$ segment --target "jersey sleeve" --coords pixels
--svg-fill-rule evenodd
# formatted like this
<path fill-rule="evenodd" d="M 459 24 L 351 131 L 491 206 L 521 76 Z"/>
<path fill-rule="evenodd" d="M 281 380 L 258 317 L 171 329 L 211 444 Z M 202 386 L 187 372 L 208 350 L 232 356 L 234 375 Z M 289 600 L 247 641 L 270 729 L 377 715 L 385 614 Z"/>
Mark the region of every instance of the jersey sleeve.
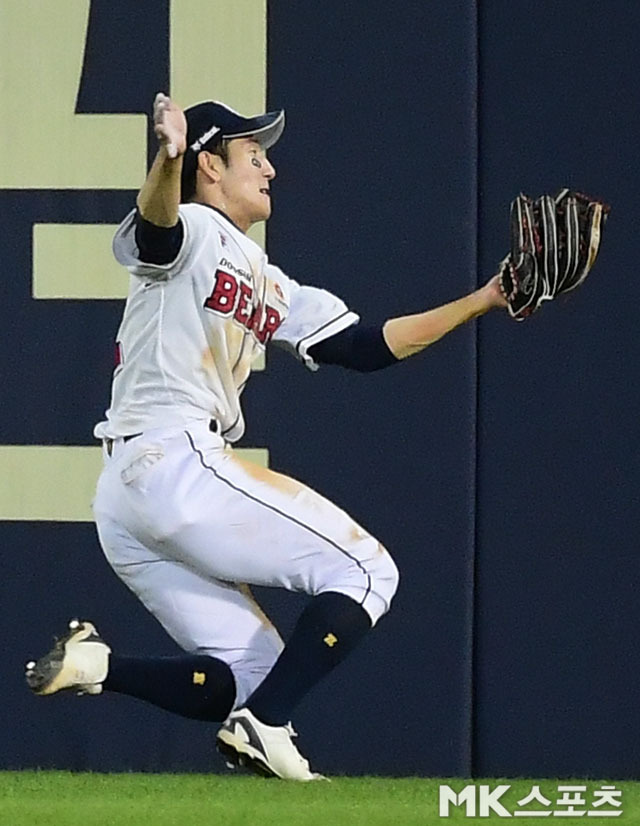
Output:
<path fill-rule="evenodd" d="M 141 261 L 135 237 L 136 224 L 135 220 L 136 210 L 134 209 L 127 215 L 118 228 L 114 237 L 112 247 L 116 260 L 129 271 L 131 275 L 147 279 L 168 280 L 187 267 L 198 255 L 203 245 L 209 229 L 206 213 L 195 205 L 181 205 L 179 209 L 179 218 L 183 226 L 183 237 L 181 246 L 174 260 L 165 264 L 155 264 Z"/>
<path fill-rule="evenodd" d="M 320 367 L 310 354 L 309 349 L 314 345 L 336 334 L 359 321 L 359 316 L 350 310 L 342 300 L 324 289 L 299 284 L 278 271 L 279 279 L 286 279 L 290 298 L 289 313 L 286 319 L 278 329 L 273 338 L 273 342 L 293 354 L 311 370 L 315 371 Z"/>

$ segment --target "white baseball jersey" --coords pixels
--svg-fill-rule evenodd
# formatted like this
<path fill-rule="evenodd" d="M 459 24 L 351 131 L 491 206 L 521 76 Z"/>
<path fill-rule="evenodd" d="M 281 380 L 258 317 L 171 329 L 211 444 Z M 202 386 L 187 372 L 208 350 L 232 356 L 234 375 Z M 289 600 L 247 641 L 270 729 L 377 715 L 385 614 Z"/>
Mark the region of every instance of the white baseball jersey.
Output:
<path fill-rule="evenodd" d="M 130 212 L 117 230 L 113 246 L 115 257 L 131 273 L 129 294 L 117 338 L 118 363 L 114 373 L 111 404 L 104 420 L 95 427 L 96 438 L 113 438 L 215 418 L 226 441 L 236 442 L 245 430 L 239 397 L 251 373 L 252 363 L 271 341 L 284 346 L 312 369 L 318 369 L 308 353 L 310 347 L 358 321 L 358 316 L 347 308 L 343 301 L 324 290 L 298 284 L 269 262 L 263 250 L 219 211 L 200 204 L 180 205 L 179 214 L 185 231 L 182 246 L 175 260 L 166 266 L 140 262 L 135 239 L 135 211 Z"/>
<path fill-rule="evenodd" d="M 288 348 L 313 370 L 308 348 L 359 320 L 338 298 L 323 290 L 299 285 L 269 263 L 262 250 L 221 214 L 206 206 L 192 204 L 179 207 L 185 238 L 175 262 L 164 266 L 143 264 L 136 255 L 134 213 L 127 216 L 113 241 L 116 257 L 131 273 L 130 292 L 117 341 L 122 360 L 114 375 L 111 408 L 94 433 L 111 440 L 103 447 L 104 462 L 93 509 L 101 545 L 114 570 L 184 650 L 213 655 L 230 665 L 237 687 L 236 705 L 242 705 L 269 672 L 283 648 L 281 637 L 252 600 L 246 584 L 277 586 L 314 595 L 329 591 L 348 595 L 367 611 L 373 624 L 387 611 L 398 581 L 397 569 L 385 548 L 341 509 L 299 482 L 244 461 L 226 443 L 240 438 L 244 428 L 239 399 L 255 357 L 271 340 Z M 218 420 L 223 432 L 211 432 L 209 419 Z"/>

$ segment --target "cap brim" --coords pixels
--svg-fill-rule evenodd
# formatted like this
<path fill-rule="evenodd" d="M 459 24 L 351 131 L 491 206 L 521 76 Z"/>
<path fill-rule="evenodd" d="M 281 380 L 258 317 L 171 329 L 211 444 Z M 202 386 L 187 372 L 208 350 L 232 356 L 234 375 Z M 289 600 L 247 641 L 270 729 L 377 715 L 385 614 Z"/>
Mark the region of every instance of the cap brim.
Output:
<path fill-rule="evenodd" d="M 254 137 L 259 144 L 265 149 L 268 149 L 276 143 L 282 134 L 285 126 L 285 114 L 284 110 L 280 110 L 266 113 L 247 120 L 243 126 L 243 131 L 238 132 L 234 130 L 233 133 L 222 133 L 222 138 L 231 139 L 243 137 Z"/>

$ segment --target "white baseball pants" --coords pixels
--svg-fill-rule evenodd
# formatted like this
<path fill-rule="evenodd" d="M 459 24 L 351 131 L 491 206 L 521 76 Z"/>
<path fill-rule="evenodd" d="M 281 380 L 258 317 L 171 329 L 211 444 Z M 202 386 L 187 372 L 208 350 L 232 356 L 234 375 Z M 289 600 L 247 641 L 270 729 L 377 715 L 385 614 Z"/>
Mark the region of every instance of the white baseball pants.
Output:
<path fill-rule="evenodd" d="M 364 607 L 374 623 L 387 611 L 398 584 L 398 570 L 385 548 L 335 505 L 301 483 L 238 458 L 219 436 L 209 431 L 207 421 L 183 427 L 149 431 L 129 441 L 113 440 L 110 451 L 104 450 L 105 466 L 98 483 L 94 511 L 100 543 L 112 568 L 185 651 L 212 655 L 226 662 L 233 671 L 237 687 L 236 705 L 242 705 L 271 669 L 283 646 L 281 637 L 249 593 L 248 585 L 277 586 L 314 595 L 330 590 L 346 594 Z"/>

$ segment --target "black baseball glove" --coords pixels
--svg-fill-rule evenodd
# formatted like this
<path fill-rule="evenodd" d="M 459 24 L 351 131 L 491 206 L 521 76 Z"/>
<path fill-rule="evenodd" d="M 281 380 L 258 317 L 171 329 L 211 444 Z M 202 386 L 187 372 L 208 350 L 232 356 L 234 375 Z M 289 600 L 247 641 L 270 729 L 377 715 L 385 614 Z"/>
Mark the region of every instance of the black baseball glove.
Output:
<path fill-rule="evenodd" d="M 555 196 L 543 195 L 535 201 L 522 193 L 511 203 L 510 216 L 511 251 L 499 265 L 500 287 L 508 303 L 508 311 L 515 320 L 522 321 L 538 309 L 542 302 L 574 289 L 582 283 L 593 266 L 599 250 L 602 229 L 610 208 L 600 200 L 564 188 Z"/>

